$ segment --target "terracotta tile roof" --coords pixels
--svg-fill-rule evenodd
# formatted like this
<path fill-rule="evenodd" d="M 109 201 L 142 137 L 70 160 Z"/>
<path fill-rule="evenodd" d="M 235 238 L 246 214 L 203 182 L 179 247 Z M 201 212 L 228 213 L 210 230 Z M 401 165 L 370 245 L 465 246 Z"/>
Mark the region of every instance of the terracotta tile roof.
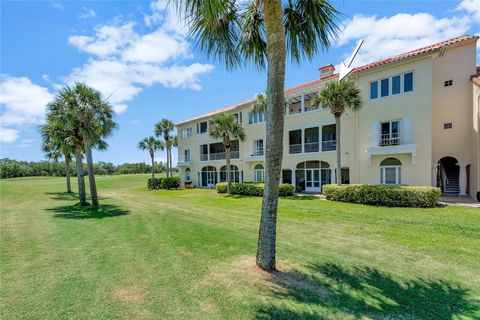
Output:
<path fill-rule="evenodd" d="M 465 35 L 434 44 L 385 59 L 362 66 L 353 69 L 352 74 L 358 73 L 389 64 L 425 54 L 431 53 L 436 50 L 449 46 L 461 43 L 461 42 L 480 38 L 477 36 Z M 235 104 L 217 109 L 203 115 L 177 123 L 179 125 L 209 117 L 227 111 L 232 111 L 239 107 L 244 106 L 255 101 L 255 97 L 248 100 Z M 318 79 L 298 85 L 285 89 L 285 93 L 291 92 L 337 78 L 339 77 L 338 73 L 322 79 Z M 473 82 L 478 85 L 480 85 L 480 67 L 477 67 L 477 74 L 471 77 Z"/>
<path fill-rule="evenodd" d="M 471 81 L 476 85 L 480 87 L 480 67 L 477 67 L 476 70 L 476 74 L 472 75 L 471 77 Z"/>

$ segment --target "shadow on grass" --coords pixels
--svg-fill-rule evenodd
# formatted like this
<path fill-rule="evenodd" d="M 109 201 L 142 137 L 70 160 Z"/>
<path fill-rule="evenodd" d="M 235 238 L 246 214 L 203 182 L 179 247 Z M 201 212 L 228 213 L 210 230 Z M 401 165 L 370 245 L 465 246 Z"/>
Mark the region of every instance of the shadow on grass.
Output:
<path fill-rule="evenodd" d="M 281 199 L 298 200 L 313 200 L 318 199 L 315 196 L 311 195 L 295 195 L 291 196 L 281 197 Z"/>
<path fill-rule="evenodd" d="M 46 192 L 47 195 L 51 196 L 51 199 L 56 200 L 73 201 L 77 200 L 78 202 L 78 193 L 73 192 L 69 193 L 65 192 Z M 99 196 L 99 200 L 104 200 L 109 198 L 107 197 L 103 197 Z M 87 198 L 89 198 L 89 196 L 87 193 Z"/>
<path fill-rule="evenodd" d="M 83 219 L 97 219 L 110 218 L 120 216 L 128 215 L 130 211 L 115 205 L 106 204 L 100 205 L 100 208 L 96 209 L 89 206 L 83 207 L 78 204 L 74 205 L 68 206 L 60 206 L 52 208 L 46 210 L 56 213 L 54 215 L 55 218 L 72 219 L 82 220 Z"/>
<path fill-rule="evenodd" d="M 256 319 L 321 319 L 326 318 L 330 319 L 336 315 L 342 318 L 347 317 L 377 319 L 451 319 L 462 315 L 467 317 L 480 309 L 480 301 L 469 298 L 469 289 L 442 280 L 414 279 L 403 282 L 394 279 L 391 275 L 369 267 L 347 269 L 335 264 L 311 265 L 312 274 L 305 274 L 297 271 L 281 272 L 275 272 L 271 274 L 271 278 L 274 297 L 282 299 L 279 303 L 260 308 Z M 313 311 L 314 306 L 324 310 L 323 315 Z M 286 303 L 293 300 L 297 306 L 289 308 Z"/>

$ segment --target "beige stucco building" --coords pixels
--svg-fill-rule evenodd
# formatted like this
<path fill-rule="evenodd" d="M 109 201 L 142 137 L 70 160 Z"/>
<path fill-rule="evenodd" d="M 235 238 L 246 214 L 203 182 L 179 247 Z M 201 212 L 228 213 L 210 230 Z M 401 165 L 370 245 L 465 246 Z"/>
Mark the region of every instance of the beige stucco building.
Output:
<path fill-rule="evenodd" d="M 344 113 L 341 120 L 342 166 L 342 182 L 347 183 L 429 185 L 440 186 L 444 193 L 475 197 L 480 188 L 480 137 L 479 133 L 480 73 L 476 66 L 476 36 L 462 36 L 354 69 L 350 77 L 362 90 L 364 105 L 360 111 Z M 286 109 L 285 122 L 282 181 L 294 184 L 300 192 L 321 192 L 322 185 L 333 181 L 336 156 L 335 124 L 333 114 L 309 102 L 327 81 L 336 81 L 338 77 L 332 64 L 320 68 L 320 75 L 318 79 L 287 89 L 285 93 L 290 103 Z M 217 182 L 226 180 L 223 143 L 208 137 L 208 122 L 211 117 L 222 112 L 233 114 L 246 130 L 247 136 L 245 141 L 235 142 L 232 151 L 233 179 L 237 181 L 263 181 L 265 126 L 264 114 L 252 112 L 252 100 L 247 100 L 177 124 L 178 136 L 178 167 L 183 181 L 191 181 L 197 187 L 211 187 Z"/>

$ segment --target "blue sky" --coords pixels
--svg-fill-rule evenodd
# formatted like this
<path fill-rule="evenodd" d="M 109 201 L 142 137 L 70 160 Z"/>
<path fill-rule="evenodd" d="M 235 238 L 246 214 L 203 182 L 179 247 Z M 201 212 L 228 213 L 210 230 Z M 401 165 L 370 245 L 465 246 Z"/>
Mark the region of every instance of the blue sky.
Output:
<path fill-rule="evenodd" d="M 110 98 L 117 113 L 116 117 L 119 127 L 109 139 L 109 151 L 94 153 L 94 161 L 109 161 L 115 163 L 148 161 L 148 154 L 137 149 L 137 141 L 153 133 L 153 125 L 163 117 L 178 122 L 220 107 L 244 100 L 264 91 L 266 82 L 265 73 L 249 66 L 228 72 L 222 64 L 204 55 L 187 36 L 186 31 L 165 0 L 153 2 L 143 1 L 1 1 L 0 112 L 0 156 L 24 160 L 43 160 L 38 129 L 44 115 L 44 106 L 60 86 L 77 81 L 83 81 L 93 86 Z M 480 0 L 446 1 L 353 1 L 346 0 L 332 2 L 342 14 L 343 29 L 337 42 L 328 51 L 298 65 L 287 64 L 286 86 L 291 86 L 318 78 L 318 67 L 330 63 L 337 65 L 346 57 L 361 37 L 366 40 L 357 58 L 357 65 L 363 64 L 463 34 L 480 34 Z M 156 159 L 164 161 L 165 155 L 160 153 Z"/>

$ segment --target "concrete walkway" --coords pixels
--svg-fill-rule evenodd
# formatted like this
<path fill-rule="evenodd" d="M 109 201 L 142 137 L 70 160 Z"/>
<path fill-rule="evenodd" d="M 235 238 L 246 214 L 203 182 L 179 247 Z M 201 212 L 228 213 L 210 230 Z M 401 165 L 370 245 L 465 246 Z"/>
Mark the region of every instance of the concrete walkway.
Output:
<path fill-rule="evenodd" d="M 480 203 L 469 197 L 465 197 L 445 196 L 441 196 L 440 199 L 439 203 L 445 205 L 453 205 L 466 206 L 471 207 L 480 208 Z"/>

